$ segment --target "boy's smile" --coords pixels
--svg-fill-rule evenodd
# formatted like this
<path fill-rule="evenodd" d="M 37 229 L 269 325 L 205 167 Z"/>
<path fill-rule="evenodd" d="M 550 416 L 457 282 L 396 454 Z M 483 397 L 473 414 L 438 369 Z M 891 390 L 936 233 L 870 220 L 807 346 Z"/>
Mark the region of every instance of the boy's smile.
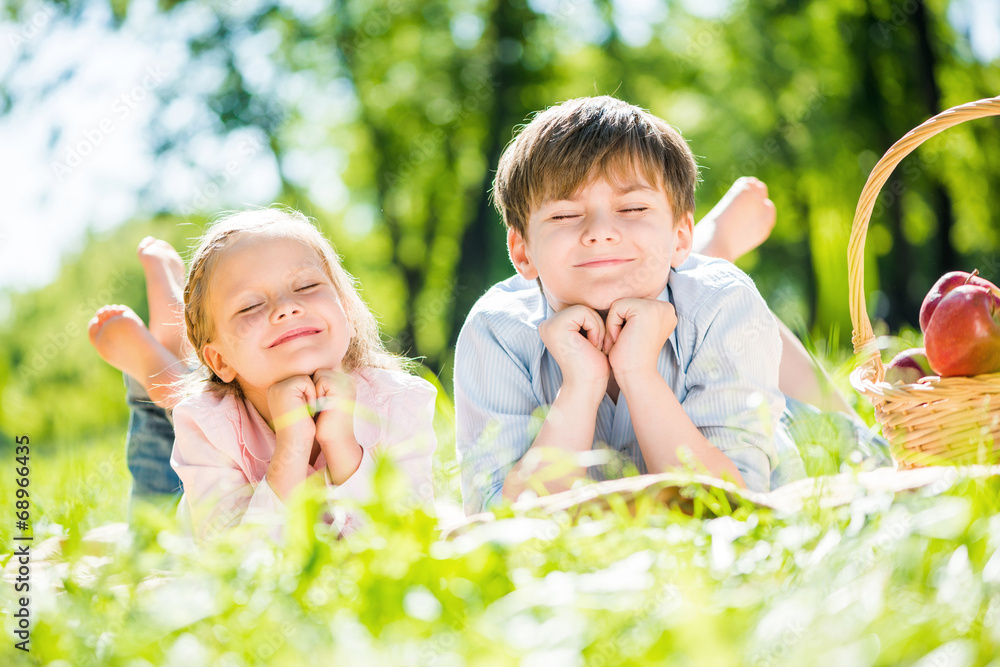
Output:
<path fill-rule="evenodd" d="M 679 266 L 690 254 L 693 232 L 693 215 L 689 212 L 675 225 L 671 204 L 663 187 L 653 187 L 633 172 L 622 187 L 602 176 L 596 177 L 567 199 L 545 201 L 530 213 L 525 238 L 511 228 L 508 233 L 508 244 L 511 260 L 520 275 L 529 280 L 540 279 L 547 301 L 557 312 L 571 305 L 582 304 L 598 311 L 606 311 L 614 301 L 623 298 L 657 298 L 666 285 L 671 267 Z"/>

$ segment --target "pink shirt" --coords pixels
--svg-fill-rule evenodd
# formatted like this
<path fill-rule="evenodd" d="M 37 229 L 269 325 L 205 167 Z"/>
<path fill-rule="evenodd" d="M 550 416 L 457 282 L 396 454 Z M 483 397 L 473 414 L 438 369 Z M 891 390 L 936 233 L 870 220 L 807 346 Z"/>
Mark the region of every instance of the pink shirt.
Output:
<path fill-rule="evenodd" d="M 179 513 L 189 515 L 196 537 L 209 538 L 230 527 L 243 524 L 269 524 L 273 535 L 277 536 L 284 521 L 284 505 L 266 482 L 266 470 L 276 448 L 276 436 L 252 404 L 229 395 L 219 398 L 207 391 L 180 402 L 174 409 L 175 440 L 170 463 L 182 481 L 184 493 Z M 411 489 L 419 501 L 430 501 L 433 497 L 431 461 L 437 441 L 432 427 L 436 390 L 428 381 L 402 372 L 367 368 L 353 373 L 357 388 L 357 404 L 354 416 L 354 432 L 364 454 L 356 472 L 341 485 L 332 485 L 327 474 L 325 457 L 321 452 L 307 474 L 323 474 L 328 486 L 327 498 L 336 512 L 337 501 L 344 499 L 365 500 L 371 495 L 371 481 L 377 454 L 386 454 L 409 479 Z M 357 519 L 347 514 L 344 528 L 348 529 Z"/>

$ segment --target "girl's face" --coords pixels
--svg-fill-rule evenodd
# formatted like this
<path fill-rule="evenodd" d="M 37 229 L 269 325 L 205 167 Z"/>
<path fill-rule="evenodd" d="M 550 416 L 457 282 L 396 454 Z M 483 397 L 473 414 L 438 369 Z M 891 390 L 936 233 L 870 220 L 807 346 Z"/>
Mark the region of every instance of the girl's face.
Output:
<path fill-rule="evenodd" d="M 208 291 L 208 310 L 216 335 L 203 349 L 205 361 L 226 382 L 236 381 L 250 400 L 264 396 L 271 385 L 297 375 L 311 375 L 319 369 L 339 369 L 355 330 L 348 320 L 337 291 L 323 266 L 321 257 L 308 245 L 296 238 L 262 233 L 246 235 L 233 242 L 216 262 Z"/>

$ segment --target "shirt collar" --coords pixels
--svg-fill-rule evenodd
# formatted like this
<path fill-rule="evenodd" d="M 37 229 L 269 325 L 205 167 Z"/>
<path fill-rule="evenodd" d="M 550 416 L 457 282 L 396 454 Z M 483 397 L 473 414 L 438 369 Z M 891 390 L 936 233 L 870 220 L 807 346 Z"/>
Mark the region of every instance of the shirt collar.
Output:
<path fill-rule="evenodd" d="M 668 342 L 671 346 L 673 350 L 675 359 L 681 360 L 677 339 L 677 328 L 679 324 L 679 314 L 677 313 L 676 304 L 673 299 L 672 292 L 670 285 L 670 281 L 676 272 L 671 268 L 667 284 L 659 296 L 657 297 L 659 301 L 663 301 L 671 303 L 675 308 L 675 315 L 677 322 L 673 330 L 668 338 Z"/>
<path fill-rule="evenodd" d="M 245 399 L 238 402 L 239 430 L 239 435 L 241 443 L 246 449 L 248 453 L 256 459 L 265 463 L 269 462 L 273 455 L 276 448 L 276 436 L 253 405 Z"/>

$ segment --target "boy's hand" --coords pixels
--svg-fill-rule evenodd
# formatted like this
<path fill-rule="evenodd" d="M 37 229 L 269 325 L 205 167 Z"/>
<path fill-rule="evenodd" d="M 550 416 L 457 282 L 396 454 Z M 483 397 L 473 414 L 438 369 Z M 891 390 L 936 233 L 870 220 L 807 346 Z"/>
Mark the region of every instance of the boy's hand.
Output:
<path fill-rule="evenodd" d="M 353 378 L 344 372 L 327 369 L 319 369 L 311 376 L 314 382 L 316 399 L 315 409 L 316 413 L 316 440 L 323 446 L 354 438 L 354 412 L 356 397 L 356 388 Z"/>
<path fill-rule="evenodd" d="M 676 313 L 672 304 L 652 299 L 626 298 L 613 302 L 607 316 L 607 332 L 604 345 L 611 367 L 619 379 L 637 370 L 655 370 L 660 351 L 677 324 Z"/>
<path fill-rule="evenodd" d="M 268 406 L 276 433 L 291 436 L 295 442 L 307 442 L 312 445 L 316 432 L 316 426 L 310 412 L 310 408 L 316 401 L 316 389 L 312 378 L 305 375 L 297 375 L 271 385 L 267 394 Z"/>
<path fill-rule="evenodd" d="M 601 395 L 606 391 L 610 370 L 608 359 L 602 349 L 606 334 L 605 324 L 597 312 L 583 305 L 574 305 L 560 311 L 542 323 L 539 328 L 540 337 L 548 350 L 558 364 L 564 376 L 564 385 L 590 386 Z"/>

